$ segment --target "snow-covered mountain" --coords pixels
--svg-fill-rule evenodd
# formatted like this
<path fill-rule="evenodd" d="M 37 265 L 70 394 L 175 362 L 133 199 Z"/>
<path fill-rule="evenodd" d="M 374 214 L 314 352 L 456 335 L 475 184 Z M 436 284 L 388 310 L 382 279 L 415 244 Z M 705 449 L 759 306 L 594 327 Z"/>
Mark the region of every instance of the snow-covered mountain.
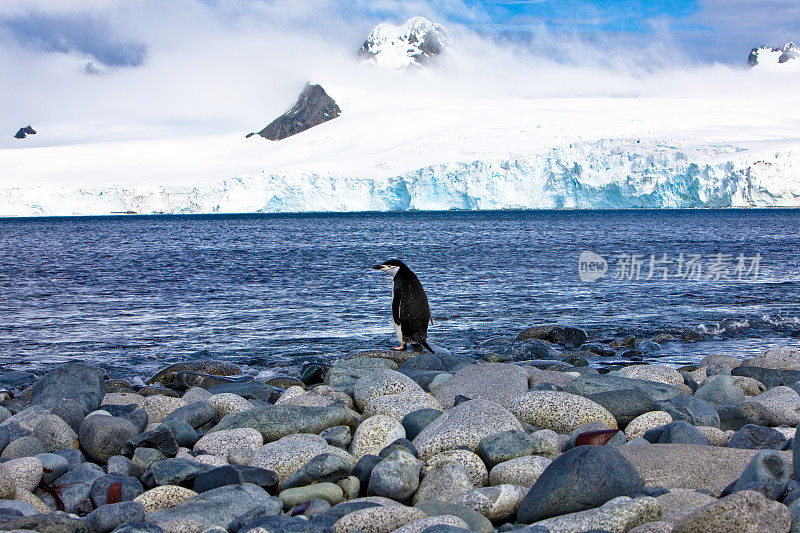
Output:
<path fill-rule="evenodd" d="M 788 65 L 793 68 L 800 69 L 800 47 L 791 42 L 778 47 L 764 46 L 753 48 L 748 58 L 747 67 L 752 68 L 759 66 L 763 66 L 774 67 L 778 65 Z"/>
<path fill-rule="evenodd" d="M 343 111 L 340 117 L 274 144 L 236 134 L 0 150 L 0 215 L 93 215 L 117 213 L 194 213 L 456 209 L 800 206 L 800 122 L 800 99 L 783 99 L 659 98 L 475 99 L 382 93 L 325 85 Z"/>
<path fill-rule="evenodd" d="M 388 23 L 381 23 L 372 30 L 359 51 L 359 55 L 380 67 L 396 70 L 403 70 L 411 67 L 416 68 L 426 64 L 435 57 L 445 52 L 450 43 L 450 38 L 446 28 L 423 17 L 414 17 L 399 26 Z"/>

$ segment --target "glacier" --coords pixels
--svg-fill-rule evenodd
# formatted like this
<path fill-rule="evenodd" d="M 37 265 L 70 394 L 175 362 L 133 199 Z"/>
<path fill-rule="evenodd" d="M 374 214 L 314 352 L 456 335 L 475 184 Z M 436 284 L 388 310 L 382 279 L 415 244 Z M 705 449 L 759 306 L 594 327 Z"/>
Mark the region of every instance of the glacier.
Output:
<path fill-rule="evenodd" d="M 774 151 L 754 153 L 736 146 L 720 145 L 689 149 L 675 147 L 671 143 L 630 139 L 603 139 L 593 142 L 575 143 L 525 155 L 443 163 L 423 167 L 397 175 L 370 177 L 333 173 L 294 171 L 274 172 L 256 171 L 206 184 L 150 184 L 119 186 L 102 185 L 71 187 L 49 185 L 0 189 L 0 214 L 7 216 L 49 216 L 127 214 L 273 213 L 361 211 L 542 209 L 800 207 L 800 146 L 791 146 Z"/>

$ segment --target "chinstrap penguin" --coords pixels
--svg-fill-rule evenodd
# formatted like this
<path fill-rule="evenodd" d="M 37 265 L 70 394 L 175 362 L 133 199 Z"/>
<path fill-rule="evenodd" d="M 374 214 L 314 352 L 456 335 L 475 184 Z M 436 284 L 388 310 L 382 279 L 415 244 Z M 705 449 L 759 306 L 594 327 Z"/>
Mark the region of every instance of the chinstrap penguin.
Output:
<path fill-rule="evenodd" d="M 393 259 L 379 265 L 375 265 L 373 268 L 390 274 L 393 278 L 393 288 L 392 311 L 395 329 L 400 346 L 394 347 L 393 350 L 406 350 L 407 344 L 411 344 L 415 351 L 422 351 L 422 347 L 435 354 L 427 342 L 428 323 L 432 320 L 427 296 L 418 278 L 403 262 Z"/>

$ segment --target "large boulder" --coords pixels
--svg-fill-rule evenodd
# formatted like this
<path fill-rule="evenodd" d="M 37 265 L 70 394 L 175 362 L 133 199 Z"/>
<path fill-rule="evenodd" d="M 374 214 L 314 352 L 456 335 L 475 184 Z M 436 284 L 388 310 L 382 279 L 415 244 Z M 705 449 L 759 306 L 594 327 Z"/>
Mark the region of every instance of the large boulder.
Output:
<path fill-rule="evenodd" d="M 600 405 L 584 397 L 565 392 L 553 391 L 538 391 L 534 390 L 520 395 L 513 399 L 509 404 L 509 410 L 520 420 L 541 429 L 550 429 L 558 433 L 568 433 L 589 422 L 600 421 L 610 428 L 617 428 L 616 420 L 610 412 Z"/>
<path fill-rule="evenodd" d="M 527 494 L 519 507 L 517 517 L 520 522 L 531 523 L 548 518 L 598 507 L 619 496 L 633 496 L 640 493 L 644 485 L 644 481 L 632 464 L 614 447 L 598 446 L 579 446 L 562 454 L 547 467 Z"/>
<path fill-rule="evenodd" d="M 628 445 L 617 448 L 634 466 L 644 479 L 648 486 L 660 486 L 670 489 L 678 488 L 693 489 L 706 489 L 717 495 L 740 476 L 756 454 L 757 450 L 740 449 L 688 444 L 651 444 L 647 445 Z M 791 452 L 779 452 L 784 454 L 791 462 Z"/>
<path fill-rule="evenodd" d="M 454 406 L 456 396 L 460 395 L 472 399 L 484 399 L 494 401 L 506 407 L 517 396 L 528 390 L 528 371 L 517 365 L 502 363 L 481 363 L 465 367 L 459 371 L 440 388 L 436 394 L 436 398 L 446 409 Z"/>
<path fill-rule="evenodd" d="M 735 531 L 739 533 L 758 533 L 767 531 L 777 533 L 789 533 L 792 522 L 791 516 L 786 506 L 769 500 L 759 493 L 752 491 L 741 491 L 704 506 L 697 510 L 677 524 L 672 533 L 703 533 L 713 531 Z"/>
<path fill-rule="evenodd" d="M 627 532 L 639 525 L 661 520 L 661 508 L 657 500 L 651 497 L 641 497 L 633 499 L 623 496 L 611 500 L 599 508 L 563 515 L 538 522 L 533 525 L 545 528 L 541 531 L 556 531 L 573 532 L 596 531 Z"/>
<path fill-rule="evenodd" d="M 757 367 L 784 370 L 800 370 L 800 347 L 792 346 L 779 346 L 767 349 L 758 356 L 746 359 L 742 361 L 741 366 L 746 367 Z"/>
<path fill-rule="evenodd" d="M 77 406 L 82 412 L 83 416 L 99 408 L 106 393 L 105 380 L 101 369 L 93 365 L 82 362 L 71 362 L 59 366 L 37 381 L 33 387 L 30 405 L 56 410 L 63 408 L 65 403 Z"/>
<path fill-rule="evenodd" d="M 230 485 L 211 490 L 194 497 L 175 507 L 148 513 L 147 519 L 161 527 L 165 532 L 203 532 L 215 527 L 237 531 L 246 521 L 250 521 L 247 517 L 248 513 L 258 509 L 258 516 L 279 515 L 283 506 L 279 499 L 271 496 L 262 488 L 254 484 L 246 483 L 239 485 Z"/>
<path fill-rule="evenodd" d="M 292 108 L 269 124 L 257 134 L 262 137 L 274 141 L 280 140 L 302 132 L 323 123 L 336 118 L 341 114 L 341 110 L 337 104 L 325 91 L 320 84 L 307 84 L 299 96 L 297 102 Z"/>
<path fill-rule="evenodd" d="M 298 433 L 310 433 L 317 434 L 328 428 L 345 425 L 353 425 L 352 413 L 343 404 L 335 404 L 328 407 L 312 407 L 288 405 L 275 405 L 238 413 L 227 414 L 210 432 L 215 432 L 226 429 L 243 428 L 248 427 L 258 430 L 264 438 L 264 442 L 271 442 L 286 436 Z"/>
<path fill-rule="evenodd" d="M 420 459 L 426 460 L 443 451 L 450 450 L 463 446 L 476 450 L 482 438 L 511 429 L 522 430 L 522 426 L 519 421 L 514 415 L 497 403 L 487 400 L 478 399 L 464 402 L 447 411 L 428 425 L 413 441 L 414 446 L 418 449 Z"/>

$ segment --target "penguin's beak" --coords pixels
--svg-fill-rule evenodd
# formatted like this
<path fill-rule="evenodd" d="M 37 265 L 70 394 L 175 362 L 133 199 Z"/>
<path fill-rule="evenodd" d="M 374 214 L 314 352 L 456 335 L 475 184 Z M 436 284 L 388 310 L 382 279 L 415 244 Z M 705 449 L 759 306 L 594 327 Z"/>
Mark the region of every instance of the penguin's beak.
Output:
<path fill-rule="evenodd" d="M 383 270 L 385 269 L 385 265 L 374 265 L 372 268 L 376 270 Z"/>

